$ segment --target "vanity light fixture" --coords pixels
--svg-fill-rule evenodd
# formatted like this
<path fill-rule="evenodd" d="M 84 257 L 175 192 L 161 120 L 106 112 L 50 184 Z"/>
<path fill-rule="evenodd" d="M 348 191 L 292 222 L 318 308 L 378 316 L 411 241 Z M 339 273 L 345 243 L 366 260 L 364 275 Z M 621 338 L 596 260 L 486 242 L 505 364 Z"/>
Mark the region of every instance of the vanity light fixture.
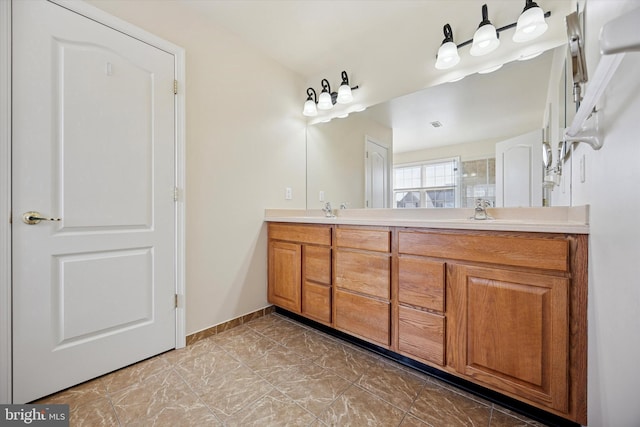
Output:
<path fill-rule="evenodd" d="M 493 24 L 488 20 L 488 9 L 486 4 L 482 6 L 482 20 L 473 37 L 473 43 L 470 52 L 471 56 L 483 56 L 497 49 L 500 44 L 498 36 L 498 32 Z"/>
<path fill-rule="evenodd" d="M 303 115 L 310 117 L 317 116 L 317 110 L 316 106 L 317 102 L 317 94 L 313 88 L 308 88 L 307 93 L 308 97 L 304 104 Z"/>
<path fill-rule="evenodd" d="M 310 117 L 316 116 L 318 114 L 318 110 L 331 110 L 336 103 L 343 104 L 347 104 L 353 101 L 353 97 L 352 90 L 358 89 L 359 86 L 350 87 L 349 83 L 349 79 L 346 71 L 342 71 L 341 76 L 342 80 L 338 92 L 332 92 L 329 81 L 326 78 L 321 80 L 322 91 L 318 97 L 314 88 L 307 88 L 307 99 L 305 102 L 303 110 L 303 115 Z"/>
<path fill-rule="evenodd" d="M 438 51 L 435 65 L 436 69 L 444 70 L 454 66 L 461 60 L 457 50 L 471 43 L 470 55 L 475 56 L 481 56 L 491 53 L 499 47 L 500 43 L 499 36 L 502 31 L 515 28 L 515 33 L 512 38 L 516 42 L 521 43 L 530 41 L 542 35 L 548 28 L 545 18 L 551 17 L 551 11 L 545 12 L 532 0 L 525 0 L 525 6 L 517 22 L 498 28 L 493 25 L 488 17 L 488 9 L 486 4 L 482 6 L 482 20 L 472 39 L 466 41 L 456 45 L 453 40 L 453 34 L 450 24 L 446 24 L 443 28 L 445 37 Z"/>
<path fill-rule="evenodd" d="M 322 87 L 322 91 L 319 97 L 317 107 L 321 110 L 328 110 L 332 108 L 335 103 L 332 96 L 330 85 L 327 79 L 323 79 L 321 82 Z"/>

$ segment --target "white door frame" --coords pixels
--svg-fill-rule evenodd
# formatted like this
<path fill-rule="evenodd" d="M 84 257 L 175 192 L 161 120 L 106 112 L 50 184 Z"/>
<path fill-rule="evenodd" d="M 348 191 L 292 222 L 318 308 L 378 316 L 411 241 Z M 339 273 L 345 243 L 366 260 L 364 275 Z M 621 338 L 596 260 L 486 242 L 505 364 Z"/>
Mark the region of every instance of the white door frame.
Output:
<path fill-rule="evenodd" d="M 11 52 L 11 9 L 12 1 L 0 1 L 0 172 L 0 240 L 0 385 L 0 404 L 12 403 L 12 327 L 11 310 L 12 292 L 11 215 Z M 175 73 L 179 90 L 175 98 L 176 142 L 176 185 L 178 189 L 178 199 L 176 205 L 176 293 L 178 297 L 178 307 L 176 311 L 176 348 L 184 347 L 186 342 L 185 287 L 185 89 L 185 50 L 180 47 L 134 26 L 99 9 L 86 3 L 70 0 L 48 0 L 72 11 L 122 32 L 175 56 Z"/>

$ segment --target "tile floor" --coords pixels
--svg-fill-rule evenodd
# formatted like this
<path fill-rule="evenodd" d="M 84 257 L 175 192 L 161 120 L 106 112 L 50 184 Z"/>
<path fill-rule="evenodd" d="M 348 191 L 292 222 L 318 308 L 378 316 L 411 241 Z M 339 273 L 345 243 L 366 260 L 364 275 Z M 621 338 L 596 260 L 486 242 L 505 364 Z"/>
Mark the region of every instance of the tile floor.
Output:
<path fill-rule="evenodd" d="M 542 425 L 481 399 L 457 390 L 437 380 L 341 341 L 274 313 L 205 339 L 183 349 L 171 351 L 46 398 L 36 403 L 66 403 L 70 405 L 71 426 L 316 426 L 434 426 L 532 427 Z"/>

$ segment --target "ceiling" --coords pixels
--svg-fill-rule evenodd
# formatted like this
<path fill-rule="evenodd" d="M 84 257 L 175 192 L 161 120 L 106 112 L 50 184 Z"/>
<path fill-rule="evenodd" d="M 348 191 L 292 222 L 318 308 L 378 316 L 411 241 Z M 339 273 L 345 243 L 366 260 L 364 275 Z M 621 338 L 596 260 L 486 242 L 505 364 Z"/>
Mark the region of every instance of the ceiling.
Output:
<path fill-rule="evenodd" d="M 394 128 L 394 143 L 396 151 L 408 151 L 427 147 L 420 136 L 431 130 L 424 125 L 439 119 L 445 125 L 438 134 L 447 140 L 464 141 L 467 136 L 453 134 L 473 129 L 472 117 L 486 124 L 487 117 L 493 117 L 496 127 L 507 112 L 534 104 L 539 107 L 541 94 L 539 86 L 516 84 L 513 76 L 506 76 L 507 68 L 518 68 L 505 66 L 499 74 L 478 76 L 475 72 L 495 63 L 509 63 L 519 56 L 522 49 L 546 50 L 567 42 L 563 19 L 575 6 L 575 0 L 539 0 L 538 5 L 552 12 L 547 33 L 535 41 L 523 45 L 512 42 L 510 29 L 502 33 L 500 49 L 486 57 L 470 57 L 467 47 L 458 49 L 462 59 L 459 66 L 445 72 L 433 68 L 436 52 L 443 39 L 442 27 L 446 22 L 452 26 L 456 43 L 471 39 L 481 19 L 481 5 L 488 4 L 489 19 L 498 27 L 515 22 L 525 4 L 522 0 L 180 0 L 181 6 L 207 20 L 227 29 L 261 52 L 299 75 L 304 84 L 301 88 L 300 109 L 304 101 L 306 86 L 314 87 L 319 91 L 321 78 L 326 78 L 334 85 L 339 85 L 340 70 L 348 71 L 352 85 L 360 85 L 360 89 L 354 93 L 355 103 L 369 107 L 410 94 L 419 93 L 385 105 L 372 114 L 380 121 Z M 442 89 L 431 94 L 423 89 L 445 82 L 458 75 L 470 75 L 459 84 L 445 84 Z M 341 106 L 312 120 L 311 124 L 351 111 Z M 485 91 L 479 98 L 472 97 L 468 91 L 473 82 L 480 82 Z M 537 67 L 548 67 L 538 75 L 546 80 L 550 61 L 537 61 Z M 485 114 L 475 115 L 467 107 L 483 105 Z M 454 126 L 453 114 L 458 118 L 465 117 L 465 126 Z M 432 145 L 442 145 L 442 140 L 429 139 Z M 420 100 L 428 96 L 433 101 L 427 105 Z M 531 68 L 535 60 L 526 61 Z M 505 78 L 511 83 L 504 86 Z M 449 92 L 457 87 L 458 93 Z M 447 111 L 444 106 L 456 109 Z"/>

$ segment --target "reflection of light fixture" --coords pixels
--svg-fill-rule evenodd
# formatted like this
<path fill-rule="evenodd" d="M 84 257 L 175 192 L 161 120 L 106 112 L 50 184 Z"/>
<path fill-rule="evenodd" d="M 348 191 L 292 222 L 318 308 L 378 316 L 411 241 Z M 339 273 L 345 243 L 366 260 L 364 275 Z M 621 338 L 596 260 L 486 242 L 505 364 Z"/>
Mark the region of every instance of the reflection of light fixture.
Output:
<path fill-rule="evenodd" d="M 342 71 L 341 75 L 342 81 L 340 86 L 338 92 L 331 92 L 331 88 L 328 80 L 323 78 L 321 82 L 322 90 L 319 96 L 316 96 L 316 91 L 312 88 L 307 88 L 307 99 L 305 102 L 303 110 L 303 115 L 310 117 L 317 116 L 317 110 L 331 110 L 336 103 L 347 104 L 353 101 L 352 90 L 358 89 L 360 86 L 349 87 L 349 79 L 346 71 Z"/>
<path fill-rule="evenodd" d="M 517 21 L 516 31 L 513 36 L 513 41 L 518 43 L 532 40 L 543 34 L 547 30 L 548 25 L 545 21 L 544 11 L 532 0 L 526 0 L 525 8 Z"/>
<path fill-rule="evenodd" d="M 502 68 L 503 64 L 497 64 L 499 65 L 492 66 L 488 68 L 478 71 L 479 74 L 487 74 L 496 71 L 501 68 Z"/>
<path fill-rule="evenodd" d="M 317 94 L 313 88 L 308 88 L 307 93 L 308 97 L 304 105 L 303 115 L 310 117 L 317 115 L 317 110 L 316 106 L 317 100 Z"/>
<path fill-rule="evenodd" d="M 499 46 L 500 42 L 498 38 L 498 33 L 495 27 L 488 19 L 488 9 L 486 4 L 482 6 L 482 20 L 473 37 L 473 43 L 470 52 L 471 56 L 480 56 L 485 55 L 495 50 Z"/>
<path fill-rule="evenodd" d="M 453 35 L 452 30 L 449 24 L 446 24 L 443 28 L 443 32 L 445 37 L 438 51 L 435 67 L 438 69 L 446 69 L 455 66 L 460 60 L 457 49 L 457 47 L 453 41 Z"/>
<path fill-rule="evenodd" d="M 500 47 L 499 36 L 501 32 L 509 29 L 516 28 L 516 32 L 513 36 L 513 40 L 517 42 L 527 42 L 543 34 L 549 28 L 544 19 L 550 16 L 552 12 L 544 12 L 533 0 L 527 0 L 524 9 L 517 21 L 511 24 L 497 28 L 489 21 L 487 5 L 482 5 L 482 20 L 472 39 L 466 41 L 456 45 L 453 40 L 453 35 L 450 24 L 446 24 L 443 29 L 445 37 L 438 51 L 435 68 L 442 70 L 453 67 L 461 60 L 457 50 L 464 46 L 471 44 L 470 55 L 475 56 L 485 55 Z M 525 54 L 520 56 L 524 58 Z"/>

